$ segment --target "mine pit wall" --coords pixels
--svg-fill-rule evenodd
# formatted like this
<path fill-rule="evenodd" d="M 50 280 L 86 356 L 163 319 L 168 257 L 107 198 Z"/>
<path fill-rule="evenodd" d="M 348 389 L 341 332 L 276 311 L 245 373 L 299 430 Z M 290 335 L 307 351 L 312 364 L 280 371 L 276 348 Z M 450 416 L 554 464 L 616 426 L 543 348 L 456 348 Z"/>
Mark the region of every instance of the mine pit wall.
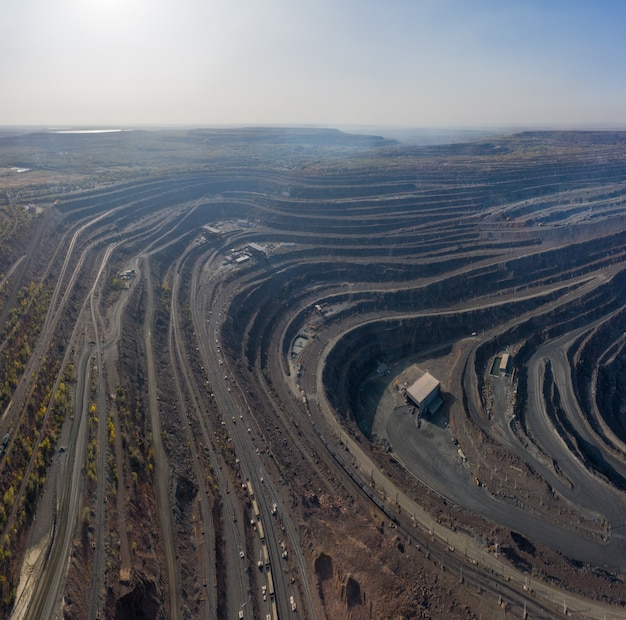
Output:
<path fill-rule="evenodd" d="M 554 427 L 571 452 L 576 455 L 587 469 L 622 491 L 626 490 L 626 479 L 615 471 L 613 467 L 604 459 L 601 452 L 596 446 L 591 444 L 579 435 L 560 405 L 560 394 L 558 388 L 554 382 L 551 366 L 549 361 L 545 368 L 544 377 L 543 395 L 546 411 Z"/>
<path fill-rule="evenodd" d="M 560 393 L 554 381 L 554 377 L 551 362 L 547 360 L 544 370 L 542 393 L 545 410 L 548 417 L 557 433 L 570 451 L 580 459 L 584 460 L 582 453 L 578 449 L 578 444 L 573 428 L 561 406 Z"/>
<path fill-rule="evenodd" d="M 360 384 L 381 360 L 389 365 L 416 354 L 421 350 L 430 349 L 438 344 L 451 343 L 466 337 L 473 331 L 486 331 L 495 324 L 505 322 L 524 312 L 532 310 L 551 300 L 553 296 L 546 296 L 514 302 L 493 308 L 463 312 L 446 315 L 432 315 L 419 317 L 373 321 L 350 331 L 341 338 L 328 356 L 323 374 L 323 384 L 330 402 L 337 411 L 354 419 L 357 395 Z M 478 360 L 488 359 L 487 352 L 498 347 L 493 341 Z"/>
<path fill-rule="evenodd" d="M 524 341 L 514 359 L 517 372 L 518 385 L 515 412 L 524 432 L 526 432 L 525 411 L 527 400 L 527 382 L 526 365 L 538 347 L 545 342 L 592 322 L 626 304 L 626 270 L 622 270 L 612 279 L 583 297 L 560 307 L 551 313 L 537 315 L 519 324 L 478 348 L 476 352 L 474 371 L 479 380 L 483 373 L 484 366 L 495 353 L 509 343 Z M 573 377 L 573 382 L 580 404 L 588 417 L 590 410 L 580 398 L 581 389 L 589 385 L 579 377 Z M 593 365 L 595 358 L 590 358 L 589 363 Z"/>
<path fill-rule="evenodd" d="M 333 263 L 331 269 L 325 269 L 323 263 L 313 263 L 305 261 L 273 273 L 271 278 L 254 290 L 244 289 L 235 298 L 229 309 L 230 322 L 235 325 L 247 325 L 252 316 L 257 321 L 268 322 L 267 317 L 275 313 L 277 307 L 276 300 L 292 305 L 299 297 L 310 294 L 310 284 L 340 283 L 347 281 L 380 283 L 388 281 L 387 267 L 379 265 L 374 267 L 352 263 Z M 413 312 L 427 309 L 435 301 L 441 306 L 451 305 L 471 296 L 487 293 L 498 281 L 498 275 L 510 278 L 510 273 L 491 266 L 478 267 L 470 276 L 466 274 L 454 275 L 421 287 L 389 292 L 374 292 L 335 294 L 328 298 L 316 298 L 316 303 L 330 302 L 338 304 L 356 299 L 348 311 L 335 315 L 332 320 L 340 320 L 346 313 L 362 313 L 375 312 L 383 308 L 392 308 L 398 312 Z M 424 276 L 430 271 L 431 277 L 437 275 L 441 266 L 433 263 L 419 266 L 410 266 L 402 279 Z M 250 367 L 258 355 L 260 344 L 258 340 L 249 340 L 244 355 Z M 287 356 L 292 341 L 302 326 L 303 322 L 293 322 L 283 345 L 283 353 Z M 243 343 L 238 341 L 235 333 L 224 334 L 233 350 L 241 350 Z M 258 335 L 260 326 L 256 325 L 250 331 Z M 268 270 L 273 270 L 274 260 L 267 263 Z M 390 265 L 389 269 L 397 270 L 397 266 Z"/>
<path fill-rule="evenodd" d="M 328 397 L 335 410 L 353 419 L 359 385 L 381 360 L 389 364 L 418 353 L 422 349 L 431 348 L 438 343 L 452 342 L 465 337 L 472 331 L 485 331 L 497 324 L 502 324 L 557 298 L 554 294 L 507 304 L 492 308 L 442 316 L 417 317 L 406 319 L 374 321 L 350 331 L 339 341 L 328 356 L 323 375 L 323 383 Z M 622 271 L 614 278 L 581 299 L 564 305 L 547 314 L 537 314 L 477 348 L 474 361 L 474 372 L 480 382 L 487 361 L 507 343 L 525 341 L 515 359 L 519 381 L 516 411 L 524 427 L 524 410 L 527 399 L 527 383 L 524 366 L 537 347 L 548 338 L 554 338 L 596 319 L 626 303 L 626 271 Z"/>
<path fill-rule="evenodd" d="M 350 179 L 350 175 L 341 175 L 335 180 L 344 185 L 334 184 L 329 184 L 329 177 L 324 177 L 324 185 L 295 186 L 291 189 L 290 194 L 292 198 L 300 200 L 334 200 L 342 198 L 364 198 L 376 196 L 394 195 L 398 193 L 415 191 L 415 183 L 411 182 L 400 182 L 369 184 L 361 179 L 354 179 L 353 184 L 346 184 Z"/>
<path fill-rule="evenodd" d="M 212 178 L 204 174 L 185 174 L 151 180 L 147 179 L 129 183 L 100 188 L 64 198 L 58 208 L 65 216 L 66 222 L 88 216 L 93 216 L 108 209 L 132 204 L 132 213 L 147 212 L 188 201 L 214 196 L 228 192 L 279 192 L 281 185 L 253 177 L 247 178 L 234 174 L 231 179 L 222 174 L 219 178 Z"/>
<path fill-rule="evenodd" d="M 476 295 L 487 294 L 501 285 L 516 286 L 531 284 L 541 275 L 541 284 L 556 282 L 563 278 L 563 270 L 567 270 L 567 277 L 574 277 L 588 271 L 589 251 L 595 249 L 592 259 L 596 258 L 604 264 L 609 264 L 616 258 L 606 257 L 607 249 L 623 242 L 623 235 L 619 235 L 598 251 L 597 242 L 552 250 L 519 259 L 512 259 L 495 266 L 491 265 L 477 268 L 468 274 L 453 275 L 422 287 L 384 293 L 360 293 L 359 312 L 374 310 L 384 302 L 387 307 L 399 311 L 412 311 L 424 309 L 436 302 L 444 306 Z M 322 263 L 302 262 L 275 276 L 269 285 L 281 292 L 281 285 L 290 287 L 284 291 L 291 297 L 311 282 L 315 283 L 352 281 L 367 282 L 384 282 L 388 280 L 390 271 L 400 282 L 422 277 L 435 276 L 443 269 L 450 268 L 450 264 L 427 263 L 418 266 L 410 265 L 402 268 L 402 273 L 398 273 L 400 266 L 392 264 L 371 266 L 346 263 L 334 263 L 331 269 L 325 270 Z M 332 302 L 339 303 L 355 298 L 354 294 L 332 295 Z M 251 311 L 241 307 L 240 318 L 244 317 Z M 248 303 L 254 304 L 253 297 L 248 297 Z M 301 254 L 302 260 L 312 257 Z M 320 298 L 319 302 L 323 303 L 326 299 Z"/>
<path fill-rule="evenodd" d="M 594 415 L 594 404 L 597 406 L 599 414 L 610 429 L 622 441 L 626 441 L 626 416 L 623 409 L 626 398 L 626 367 L 624 351 L 625 344 L 622 338 L 626 328 L 626 307 L 598 327 L 587 339 L 583 336 L 568 351 L 573 383 L 577 397 L 592 427 L 607 443 L 612 444 L 612 440 L 606 437 Z M 598 372 L 594 403 L 593 376 L 596 365 Z M 610 363 L 599 362 L 605 356 L 614 357 Z"/>
<path fill-rule="evenodd" d="M 302 263 L 277 273 L 263 285 L 253 290 L 245 289 L 235 297 L 229 309 L 229 324 L 239 326 L 239 330 L 224 329 L 225 345 L 234 351 L 241 351 L 249 367 L 253 365 L 259 354 L 266 355 L 270 340 L 258 338 L 258 334 L 271 334 L 270 326 L 284 313 L 283 303 L 291 305 L 310 294 L 310 282 L 317 284 L 332 282 L 342 283 L 346 278 L 354 278 L 354 265 L 345 264 L 345 272 L 342 267 L 325 270 L 322 265 Z M 408 311 L 424 308 L 433 297 L 441 302 L 451 303 L 459 298 L 448 278 L 445 283 L 437 283 L 420 290 L 411 289 L 392 293 L 375 292 L 359 294 L 360 300 L 351 304 L 350 308 L 333 316 L 332 321 L 343 319 L 346 314 L 372 312 L 385 307 Z M 305 322 L 303 318 L 292 323 L 283 342 L 283 355 L 287 358 L 293 340 Z M 368 273 L 363 271 L 362 275 L 372 281 L 385 281 L 385 275 L 371 268 Z M 356 296 L 352 293 L 332 295 L 332 303 L 337 304 L 350 301 Z M 249 325 L 250 321 L 254 322 L 248 331 L 257 337 L 240 340 L 241 326 Z"/>

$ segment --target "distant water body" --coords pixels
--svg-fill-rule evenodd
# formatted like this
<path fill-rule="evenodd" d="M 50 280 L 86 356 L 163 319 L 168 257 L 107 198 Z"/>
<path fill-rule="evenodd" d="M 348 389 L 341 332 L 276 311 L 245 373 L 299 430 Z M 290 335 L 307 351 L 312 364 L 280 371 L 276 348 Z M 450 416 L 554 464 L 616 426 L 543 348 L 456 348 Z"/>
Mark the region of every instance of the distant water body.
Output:
<path fill-rule="evenodd" d="M 51 133 L 58 134 L 86 134 L 109 133 L 113 133 L 117 132 L 130 131 L 123 129 L 82 129 L 78 130 L 56 130 Z"/>

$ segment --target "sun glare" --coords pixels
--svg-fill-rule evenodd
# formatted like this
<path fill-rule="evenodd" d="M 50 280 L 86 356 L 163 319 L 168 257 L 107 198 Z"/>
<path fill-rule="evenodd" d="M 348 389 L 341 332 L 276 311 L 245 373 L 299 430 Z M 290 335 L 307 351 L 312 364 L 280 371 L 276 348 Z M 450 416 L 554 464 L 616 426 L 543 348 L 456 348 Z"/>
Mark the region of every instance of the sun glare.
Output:
<path fill-rule="evenodd" d="M 93 19 L 99 19 L 108 21 L 125 20 L 134 19 L 140 16 L 145 7 L 147 9 L 147 3 L 142 0 L 91 0 L 83 6 L 87 7 Z"/>

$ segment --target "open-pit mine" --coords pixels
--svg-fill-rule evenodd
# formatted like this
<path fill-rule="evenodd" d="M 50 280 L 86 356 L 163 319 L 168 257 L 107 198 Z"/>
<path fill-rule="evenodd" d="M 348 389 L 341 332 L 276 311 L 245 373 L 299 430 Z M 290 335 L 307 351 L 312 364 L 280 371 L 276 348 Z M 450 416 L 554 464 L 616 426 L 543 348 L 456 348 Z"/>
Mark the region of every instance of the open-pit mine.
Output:
<path fill-rule="evenodd" d="M 426 618 L 626 618 L 626 132 L 527 132 L 460 143 L 422 146 L 333 130 L 256 128 L 60 134 L 5 130 L 0 141 L 0 617 L 153 619 Z"/>

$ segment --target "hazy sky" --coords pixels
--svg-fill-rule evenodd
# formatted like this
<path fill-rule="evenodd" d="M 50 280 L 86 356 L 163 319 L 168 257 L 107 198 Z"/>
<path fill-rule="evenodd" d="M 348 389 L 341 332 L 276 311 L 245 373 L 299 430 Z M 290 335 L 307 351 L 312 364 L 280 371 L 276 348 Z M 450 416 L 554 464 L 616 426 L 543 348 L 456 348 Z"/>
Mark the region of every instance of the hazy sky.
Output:
<path fill-rule="evenodd" d="M 0 125 L 277 124 L 436 126 L 581 126 L 591 124 L 626 125 L 626 0 L 5 0 L 0 6 Z"/>

